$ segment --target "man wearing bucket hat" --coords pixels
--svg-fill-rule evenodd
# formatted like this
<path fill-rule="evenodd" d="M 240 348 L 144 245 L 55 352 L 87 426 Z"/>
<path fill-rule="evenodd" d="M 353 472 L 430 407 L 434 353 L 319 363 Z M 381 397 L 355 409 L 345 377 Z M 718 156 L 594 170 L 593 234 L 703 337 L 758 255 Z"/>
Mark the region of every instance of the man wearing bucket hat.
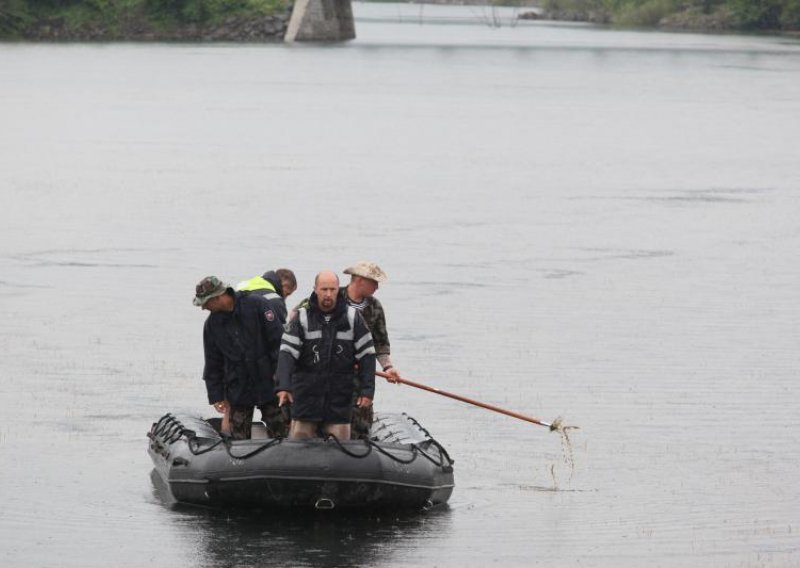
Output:
<path fill-rule="evenodd" d="M 382 304 L 374 295 L 380 284 L 387 281 L 387 275 L 377 264 L 367 261 L 360 261 L 342 271 L 351 276 L 350 283 L 345 287 L 341 288 L 340 292 L 349 305 L 360 311 L 372 333 L 375 344 L 377 359 L 385 372 L 395 375 L 391 359 L 389 338 L 386 326 L 386 319 Z"/>
<path fill-rule="evenodd" d="M 206 385 L 209 403 L 230 420 L 232 437 L 237 440 L 250 438 L 254 406 L 271 405 L 277 407 L 277 399 L 274 394 L 274 377 L 283 329 L 282 323 L 269 302 L 259 295 L 237 293 L 228 285 L 215 276 L 209 276 L 200 281 L 196 286 L 193 304 L 211 312 L 204 325 L 203 338 L 205 361 L 203 376 Z M 280 412 L 274 412 L 275 422 L 267 425 L 269 436 L 274 437 L 285 435 L 286 425 Z"/>
<path fill-rule="evenodd" d="M 380 284 L 387 281 L 387 274 L 376 264 L 369 261 L 360 261 L 346 268 L 343 272 L 351 276 L 349 284 L 345 287 L 341 288 L 340 293 L 346 301 L 348 305 L 353 307 L 361 313 L 373 337 L 377 360 L 383 370 L 391 375 L 390 381 L 400 375 L 394 367 L 391 358 L 390 345 L 384 310 L 381 303 L 374 295 Z M 353 415 L 352 428 L 353 436 L 357 438 L 367 438 L 373 419 L 374 412 L 372 406 L 360 405 L 357 400 Z M 355 392 L 359 392 L 360 384 L 356 378 Z"/>

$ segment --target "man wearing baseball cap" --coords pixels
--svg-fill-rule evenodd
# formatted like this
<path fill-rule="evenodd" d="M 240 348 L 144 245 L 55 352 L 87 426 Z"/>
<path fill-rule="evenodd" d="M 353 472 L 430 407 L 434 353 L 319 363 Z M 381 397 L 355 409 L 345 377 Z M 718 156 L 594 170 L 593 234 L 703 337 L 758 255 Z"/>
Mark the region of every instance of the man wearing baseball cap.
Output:
<path fill-rule="evenodd" d="M 274 377 L 283 329 L 282 322 L 268 301 L 261 295 L 239 293 L 215 276 L 208 276 L 199 282 L 195 289 L 194 305 L 210 312 L 204 325 L 203 338 L 205 361 L 203 376 L 206 385 L 209 403 L 230 420 L 232 438 L 237 439 L 250 439 L 254 406 L 271 405 L 277 407 L 277 398 L 274 393 Z M 285 436 L 287 427 L 281 413 L 277 410 L 275 423 L 267 424 L 268 434 L 272 437 Z"/>

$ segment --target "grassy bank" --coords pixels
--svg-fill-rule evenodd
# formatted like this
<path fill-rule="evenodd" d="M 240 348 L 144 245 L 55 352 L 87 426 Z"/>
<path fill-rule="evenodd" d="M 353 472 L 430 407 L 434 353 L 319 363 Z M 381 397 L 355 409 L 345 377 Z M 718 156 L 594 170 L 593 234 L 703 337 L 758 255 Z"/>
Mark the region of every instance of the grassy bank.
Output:
<path fill-rule="evenodd" d="M 0 39 L 63 40 L 199 40 L 258 41 L 281 37 L 285 30 L 285 21 L 293 0 L 0 0 Z M 540 0 L 538 5 L 545 10 L 548 19 L 594 22 L 628 26 L 638 26 L 711 31 L 800 31 L 800 0 Z M 529 6 L 536 3 L 529 0 L 481 0 L 486 4 L 517 6 Z M 479 0 L 428 0 L 437 3 L 472 3 Z"/>
<path fill-rule="evenodd" d="M 246 39 L 249 35 L 270 35 L 269 18 L 287 15 L 292 0 L 0 0 L 0 38 L 7 39 L 190 39 L 196 36 L 215 34 L 211 39 Z M 248 22 L 265 23 L 263 28 L 242 30 L 240 25 Z M 235 37 L 221 37 L 232 32 Z M 234 32 L 234 23 L 239 30 Z M 242 38 L 235 34 L 245 34 Z"/>

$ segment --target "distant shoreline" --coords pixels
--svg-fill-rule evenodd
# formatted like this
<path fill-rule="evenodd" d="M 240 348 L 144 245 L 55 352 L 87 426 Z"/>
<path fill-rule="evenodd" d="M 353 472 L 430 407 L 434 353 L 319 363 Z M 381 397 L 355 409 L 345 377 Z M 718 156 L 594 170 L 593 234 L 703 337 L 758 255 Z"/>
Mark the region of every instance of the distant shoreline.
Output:
<path fill-rule="evenodd" d="M 426 0 L 422 2 L 411 0 L 412 4 L 504 6 L 520 9 L 520 19 L 573 22 L 679 31 L 690 31 L 703 33 L 736 32 L 747 32 L 780 33 L 796 37 L 800 30 L 800 4 L 795 0 L 776 0 L 767 6 L 760 0 L 501 0 L 493 2 L 489 0 Z M 370 0 L 374 2 L 393 1 L 389 0 Z"/>
<path fill-rule="evenodd" d="M 272 0 L 258 10 L 243 9 L 234 14 L 213 12 L 215 4 L 208 1 L 206 11 L 190 11 L 189 7 L 203 6 L 203 0 L 184 1 L 184 8 L 166 8 L 149 0 L 104 3 L 74 1 L 64 3 L 62 8 L 45 8 L 34 0 L 11 2 L 0 0 L 0 40 L 43 41 L 137 41 L 272 42 L 281 41 L 285 35 L 293 4 L 292 0 Z M 492 4 L 486 0 L 428 0 L 411 4 L 462 5 L 517 8 L 520 20 L 581 22 L 622 27 L 706 33 L 727 33 L 758 32 L 789 35 L 795 39 L 800 33 L 800 0 L 776 0 L 771 4 L 773 12 L 763 14 L 748 6 L 761 6 L 760 0 L 616 0 L 614 11 L 606 8 L 613 3 L 609 0 L 509 0 Z M 169 5 L 181 5 L 178 0 Z"/>

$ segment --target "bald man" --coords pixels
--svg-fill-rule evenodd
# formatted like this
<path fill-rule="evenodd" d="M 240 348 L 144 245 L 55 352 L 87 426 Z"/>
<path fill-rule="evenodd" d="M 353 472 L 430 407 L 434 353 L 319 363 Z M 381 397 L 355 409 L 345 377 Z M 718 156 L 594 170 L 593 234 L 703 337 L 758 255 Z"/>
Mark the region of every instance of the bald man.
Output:
<path fill-rule="evenodd" d="M 314 291 L 309 298 L 308 305 L 300 308 L 282 338 L 276 376 L 276 392 L 280 405 L 293 404 L 290 437 L 296 439 L 313 437 L 320 425 L 324 432 L 343 440 L 350 439 L 353 387 L 353 369 L 357 364 L 360 383 L 360 390 L 357 403 L 359 407 L 370 406 L 374 397 L 376 356 L 371 334 L 361 314 L 339 297 L 339 277 L 332 271 L 322 271 L 315 277 Z"/>

